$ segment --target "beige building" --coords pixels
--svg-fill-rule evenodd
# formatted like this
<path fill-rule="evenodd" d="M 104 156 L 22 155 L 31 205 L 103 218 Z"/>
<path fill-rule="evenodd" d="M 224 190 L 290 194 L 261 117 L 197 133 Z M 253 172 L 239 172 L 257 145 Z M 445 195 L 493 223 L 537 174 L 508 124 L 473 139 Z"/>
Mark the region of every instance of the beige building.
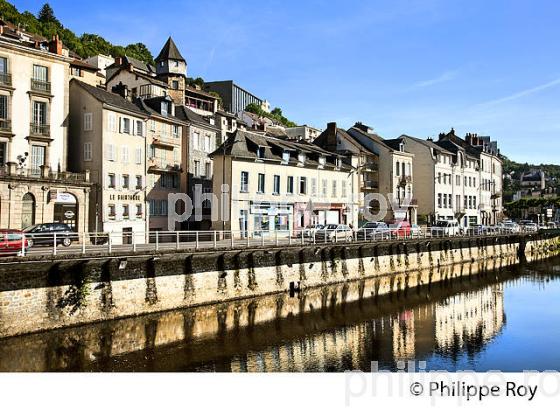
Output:
<path fill-rule="evenodd" d="M 86 173 L 76 174 L 67 171 L 68 84 L 72 59 L 68 57 L 68 51 L 58 38 L 49 40 L 27 33 L 12 25 L 0 20 L 0 227 L 19 229 L 38 223 L 51 222 L 66 223 L 79 232 L 87 230 L 88 197 L 90 188 L 89 177 Z"/>
<path fill-rule="evenodd" d="M 72 136 L 69 146 L 72 170 L 79 172 L 89 172 L 96 187 L 92 192 L 89 219 L 91 231 L 113 233 L 113 243 L 131 242 L 131 233 L 135 233 L 136 244 L 144 242 L 144 235 L 149 229 L 146 177 L 147 172 L 146 149 L 146 125 L 149 115 L 133 103 L 117 94 L 111 93 L 73 79 L 70 84 L 70 132 Z"/>
<path fill-rule="evenodd" d="M 414 179 L 413 166 L 414 154 L 406 151 L 403 142 L 397 139 L 386 140 L 374 133 L 373 129 L 361 123 L 357 123 L 346 132 L 365 148 L 379 157 L 379 185 L 378 192 L 384 199 L 378 204 L 372 206 L 373 209 L 379 209 L 380 217 L 387 222 L 392 222 L 396 220 L 405 220 L 416 225 L 417 219 L 418 201 L 413 197 Z"/>
<path fill-rule="evenodd" d="M 358 202 L 354 201 L 352 193 L 358 188 L 358 178 L 352 167 L 342 162 L 341 156 L 327 151 L 313 144 L 290 142 L 238 129 L 226 142 L 224 149 L 220 148 L 212 154 L 216 170 L 214 177 L 214 193 L 221 204 L 223 184 L 229 187 L 229 199 L 224 220 L 214 221 L 214 228 L 237 231 L 240 236 L 251 235 L 274 235 L 276 231 L 284 235 L 312 224 L 341 223 L 357 226 L 358 218 Z"/>

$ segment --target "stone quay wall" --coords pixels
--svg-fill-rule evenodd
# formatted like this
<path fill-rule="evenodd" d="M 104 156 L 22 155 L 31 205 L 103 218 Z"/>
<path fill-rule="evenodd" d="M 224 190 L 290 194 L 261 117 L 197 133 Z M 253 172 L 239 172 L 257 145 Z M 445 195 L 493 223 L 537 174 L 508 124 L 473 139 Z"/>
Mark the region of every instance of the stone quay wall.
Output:
<path fill-rule="evenodd" d="M 521 259 L 534 260 L 556 255 L 560 252 L 560 235 L 556 233 L 476 238 L 452 238 L 398 242 L 334 244 L 210 251 L 109 255 L 89 258 L 65 256 L 54 260 L 46 257 L 0 264 L 0 338 L 59 328 L 171 310 L 217 303 L 277 293 L 297 293 L 309 288 L 370 278 L 381 278 L 368 293 L 382 295 L 471 274 L 472 270 L 447 270 L 440 267 L 456 264 L 495 260 L 513 264 Z"/>

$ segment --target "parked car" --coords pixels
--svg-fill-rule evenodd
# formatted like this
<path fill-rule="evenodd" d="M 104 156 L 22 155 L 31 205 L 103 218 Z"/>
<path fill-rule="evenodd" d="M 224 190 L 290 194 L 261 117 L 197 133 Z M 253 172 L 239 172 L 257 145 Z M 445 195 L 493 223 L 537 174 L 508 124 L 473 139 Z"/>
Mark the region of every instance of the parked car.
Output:
<path fill-rule="evenodd" d="M 537 224 L 532 222 L 531 223 L 527 223 L 523 225 L 522 224 L 522 228 L 523 232 L 529 233 L 533 233 L 538 232 L 539 228 Z"/>
<path fill-rule="evenodd" d="M 389 229 L 393 238 L 399 238 L 410 237 L 411 233 L 411 226 L 409 222 L 407 221 L 395 221 L 389 225 Z"/>
<path fill-rule="evenodd" d="M 320 242 L 324 241 L 326 242 L 351 241 L 353 238 L 353 232 L 351 228 L 347 225 L 337 224 L 329 224 L 323 229 L 315 232 L 315 241 Z"/>
<path fill-rule="evenodd" d="M 30 246 L 41 245 L 53 245 L 56 237 L 56 246 L 61 244 L 66 247 L 70 246 L 75 241 L 79 240 L 78 234 L 71 229 L 67 224 L 59 223 L 44 223 L 42 224 L 37 224 L 24 229 L 23 231 Z"/>
<path fill-rule="evenodd" d="M 430 228 L 431 236 L 455 236 L 461 234 L 461 229 L 457 220 L 439 220 Z"/>
<path fill-rule="evenodd" d="M 517 233 L 521 232 L 521 228 L 517 223 L 513 222 L 505 222 L 500 228 L 501 231 L 505 233 Z"/>
<path fill-rule="evenodd" d="M 21 253 L 23 248 L 28 249 L 30 245 L 27 239 L 24 242 L 22 231 L 18 230 L 8 229 L 2 229 L 0 232 L 0 255 L 17 255 Z"/>
<path fill-rule="evenodd" d="M 390 236 L 389 226 L 384 222 L 366 222 L 357 232 L 357 240 L 366 240 L 385 239 Z"/>
<path fill-rule="evenodd" d="M 297 232 L 297 233 L 296 237 L 301 238 L 302 234 L 305 238 L 313 238 L 313 237 L 316 232 L 325 228 L 325 224 L 315 224 L 317 225 L 312 225 L 308 226 Z"/>
<path fill-rule="evenodd" d="M 411 227 L 410 233 L 412 237 L 421 237 L 422 235 L 422 230 L 419 225 L 413 224 Z"/>
<path fill-rule="evenodd" d="M 547 228 L 548 229 L 557 229 L 557 223 L 553 222 L 549 222 L 546 224 Z"/>

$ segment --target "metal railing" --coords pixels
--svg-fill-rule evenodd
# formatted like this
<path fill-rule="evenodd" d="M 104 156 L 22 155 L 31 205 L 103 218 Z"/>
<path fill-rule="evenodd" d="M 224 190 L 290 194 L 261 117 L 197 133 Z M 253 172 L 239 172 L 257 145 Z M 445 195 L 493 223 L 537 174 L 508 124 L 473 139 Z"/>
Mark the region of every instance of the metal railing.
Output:
<path fill-rule="evenodd" d="M 0 84 L 8 86 L 11 86 L 12 84 L 12 75 L 8 73 L 0 73 Z"/>
<path fill-rule="evenodd" d="M 0 251 L 0 255 L 12 254 L 22 256 L 69 255 L 124 254 L 132 252 L 142 252 L 189 251 L 223 249 L 242 249 L 295 246 L 308 246 L 343 243 L 367 243 L 389 241 L 400 241 L 439 238 L 466 237 L 485 237 L 515 235 L 521 233 L 515 229 L 496 226 L 492 227 L 474 227 L 459 231 L 455 228 L 428 227 L 428 228 L 393 227 L 378 229 L 324 229 L 318 230 L 310 229 L 288 230 L 284 229 L 274 230 L 230 231 L 160 231 L 138 232 L 65 232 L 11 233 L 12 237 L 19 235 L 11 245 L 4 243 Z M 527 232 L 534 233 L 533 229 Z"/>
<path fill-rule="evenodd" d="M 51 83 L 47 81 L 38 80 L 34 79 L 31 79 L 31 90 L 40 92 L 45 93 L 50 93 L 51 91 Z"/>
<path fill-rule="evenodd" d="M 50 126 L 49 124 L 45 124 L 31 123 L 30 126 L 30 131 L 31 135 L 38 136 L 49 136 L 50 134 Z"/>
<path fill-rule="evenodd" d="M 0 132 L 10 132 L 12 128 L 11 121 L 11 120 L 0 118 Z"/>

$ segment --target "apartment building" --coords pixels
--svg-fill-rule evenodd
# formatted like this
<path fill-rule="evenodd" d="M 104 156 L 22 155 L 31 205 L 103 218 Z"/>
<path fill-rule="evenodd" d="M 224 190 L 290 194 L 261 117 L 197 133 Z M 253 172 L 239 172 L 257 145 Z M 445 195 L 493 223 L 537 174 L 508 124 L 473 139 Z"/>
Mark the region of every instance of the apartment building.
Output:
<path fill-rule="evenodd" d="M 317 223 L 346 223 L 356 227 L 358 222 L 358 203 L 353 198 L 352 192 L 357 189 L 358 179 L 353 167 L 343 162 L 341 156 L 312 144 L 296 143 L 238 129 L 225 143 L 212 154 L 216 170 L 214 177 L 214 193 L 221 205 L 223 185 L 227 186 L 229 200 L 226 208 L 218 207 L 226 215 L 221 215 L 219 220 L 214 222 L 214 228 L 237 231 L 240 236 L 252 235 L 284 235 L 295 230 Z"/>
<path fill-rule="evenodd" d="M 68 84 L 71 65 L 75 59 L 69 57 L 69 52 L 57 37 L 50 40 L 26 32 L 0 19 L 0 227 L 19 229 L 38 223 L 51 222 L 67 223 L 77 231 L 87 231 L 88 200 L 91 184 L 87 173 L 76 174 L 67 172 L 67 150 Z"/>
<path fill-rule="evenodd" d="M 379 155 L 366 148 L 348 134 L 345 130 L 338 128 L 335 122 L 327 124 L 327 129 L 314 139 L 314 144 L 328 151 L 342 156 L 344 162 L 353 168 L 357 177 L 357 181 L 356 190 L 352 192 L 356 197 L 359 206 L 358 225 L 360 226 L 367 222 L 368 216 L 379 212 L 378 205 L 374 200 L 368 200 L 367 195 L 379 192 Z"/>
<path fill-rule="evenodd" d="M 89 226 L 92 231 L 113 233 L 113 244 L 131 243 L 133 232 L 136 243 L 143 243 L 146 239 L 145 235 L 149 230 L 149 217 L 148 188 L 146 182 L 147 169 L 146 152 L 146 123 L 150 115 L 128 99 L 116 93 L 109 92 L 74 79 L 70 83 L 70 132 L 72 136 L 69 147 L 71 169 L 78 172 L 89 172 L 96 188 L 91 192 L 91 205 L 89 209 Z"/>
<path fill-rule="evenodd" d="M 204 85 L 205 91 L 218 93 L 222 99 L 222 104 L 225 111 L 235 114 L 242 112 L 250 104 L 254 104 L 264 109 L 264 103 L 265 101 L 258 97 L 236 84 L 231 79 L 226 81 L 222 81 L 206 82 Z"/>
<path fill-rule="evenodd" d="M 379 160 L 378 178 L 379 184 L 377 192 L 384 198 L 380 201 L 375 201 L 370 205 L 372 209 L 378 209 L 385 222 L 392 222 L 396 220 L 405 220 L 414 225 L 417 221 L 418 201 L 413 197 L 414 181 L 413 166 L 414 154 L 406 151 L 403 142 L 398 139 L 384 139 L 377 135 L 371 127 L 358 122 L 347 131 L 348 135 L 370 152 L 378 156 Z"/>
<path fill-rule="evenodd" d="M 291 127 L 285 128 L 285 132 L 287 136 L 287 139 L 295 141 L 299 141 L 312 142 L 320 135 L 322 131 L 313 127 L 306 125 L 301 125 L 303 126 Z"/>
<path fill-rule="evenodd" d="M 435 142 L 430 139 L 424 140 L 406 135 L 402 135 L 399 139 L 403 143 L 406 150 L 414 154 L 413 165 L 416 179 L 424 183 L 416 184 L 413 194 L 418 203 L 419 222 L 431 224 L 439 220 L 451 220 L 456 219 L 463 227 L 478 223 L 480 218 L 479 211 L 480 196 L 479 191 L 479 182 L 476 157 L 471 156 L 461 147 L 450 142 Z"/>
<path fill-rule="evenodd" d="M 183 158 L 187 156 L 187 152 L 183 145 L 184 134 L 186 127 L 186 123 L 175 116 L 176 108 L 170 96 L 147 99 L 135 99 L 136 105 L 149 116 L 146 131 L 147 161 L 146 188 L 149 213 L 149 231 L 169 231 L 168 220 L 168 207 L 169 195 L 187 192 L 187 182 L 186 173 L 182 165 Z M 178 224 L 172 229 L 181 229 Z"/>

